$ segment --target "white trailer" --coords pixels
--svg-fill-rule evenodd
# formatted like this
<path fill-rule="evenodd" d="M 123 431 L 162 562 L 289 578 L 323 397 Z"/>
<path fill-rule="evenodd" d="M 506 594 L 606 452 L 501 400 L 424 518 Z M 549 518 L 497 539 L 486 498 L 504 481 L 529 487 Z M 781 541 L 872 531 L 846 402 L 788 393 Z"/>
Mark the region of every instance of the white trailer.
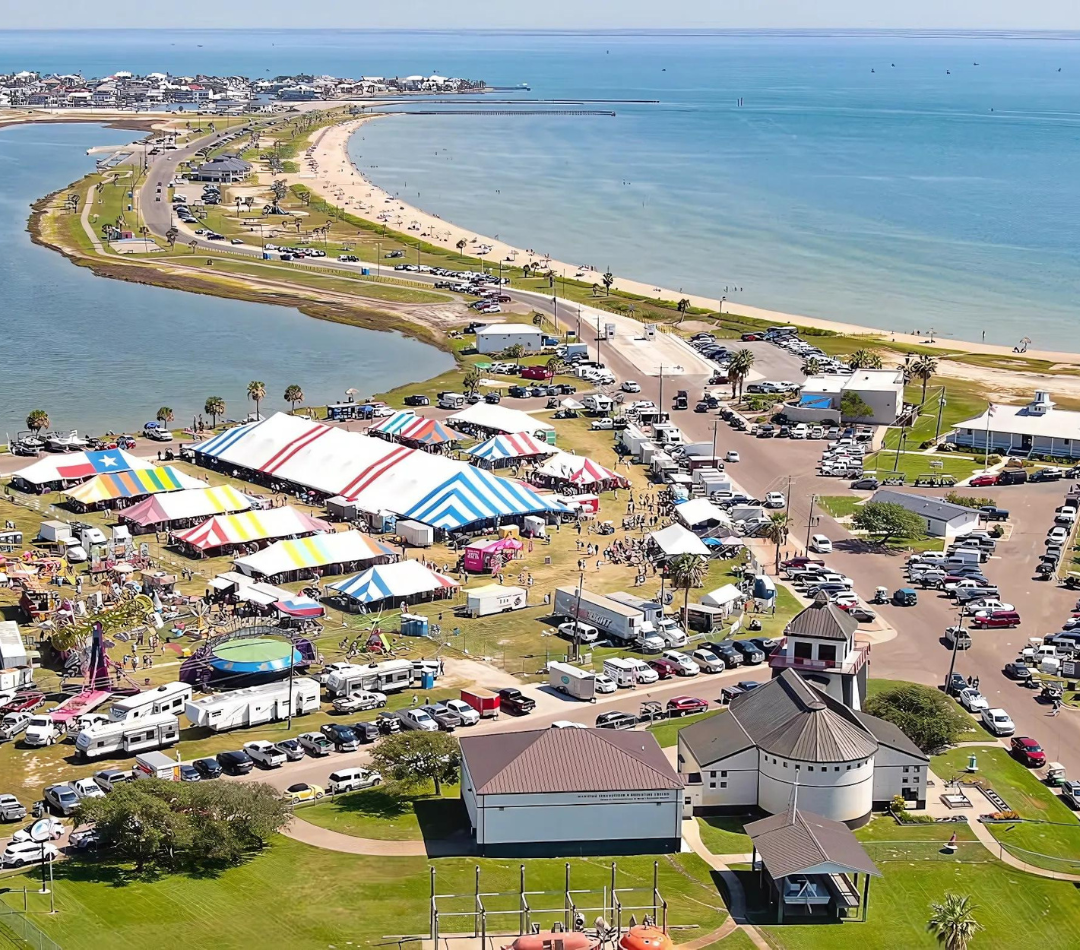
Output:
<path fill-rule="evenodd" d="M 74 741 L 78 756 L 86 761 L 112 754 L 128 754 L 170 747 L 178 741 L 180 736 L 179 720 L 173 714 L 151 715 L 128 721 L 111 721 L 94 724 L 81 730 Z"/>
<path fill-rule="evenodd" d="M 132 771 L 133 779 L 139 779 L 154 778 L 169 781 L 180 781 L 180 776 L 178 763 L 162 753 L 152 751 L 136 756 L 136 763 Z"/>
<path fill-rule="evenodd" d="M 556 593 L 553 613 L 557 616 L 580 620 L 595 627 L 619 641 L 633 641 L 639 638 L 644 620 L 644 616 L 641 611 L 619 603 L 608 597 L 583 590 L 579 591 L 577 587 L 558 587 Z"/>
<path fill-rule="evenodd" d="M 521 609 L 527 606 L 527 590 L 523 588 L 491 584 L 465 591 L 467 612 L 470 617 L 474 618 Z"/>
<path fill-rule="evenodd" d="M 218 732 L 286 719 L 289 714 L 290 681 L 286 679 L 278 682 L 244 688 L 188 701 L 185 708 L 185 715 L 193 726 L 207 728 L 214 732 Z M 292 681 L 292 713 L 297 716 L 316 711 L 320 708 L 319 684 L 316 680 L 300 676 Z"/>
<path fill-rule="evenodd" d="M 583 397 L 582 402 L 585 408 L 590 412 L 599 414 L 612 412 L 614 406 L 614 402 L 612 398 L 603 394 L 588 394 Z"/>
<path fill-rule="evenodd" d="M 333 697 L 347 696 L 363 691 L 388 693 L 407 688 L 411 685 L 413 677 L 413 666 L 410 660 L 398 659 L 363 665 L 351 665 L 335 669 L 326 679 L 326 688 Z"/>
<path fill-rule="evenodd" d="M 548 664 L 549 674 L 549 686 L 558 691 L 566 694 L 582 701 L 591 702 L 595 700 L 595 674 L 589 670 L 584 670 L 569 664 L 553 661 Z"/>
<path fill-rule="evenodd" d="M 434 542 L 434 530 L 431 526 L 410 520 L 401 520 L 396 523 L 396 532 L 410 545 L 416 547 L 430 547 Z"/>
<path fill-rule="evenodd" d="M 135 720 L 167 713 L 175 717 L 182 714 L 188 701 L 192 699 L 193 691 L 190 685 L 179 682 L 171 682 L 120 700 L 113 704 L 109 711 L 109 718 L 115 722 L 130 722 Z"/>

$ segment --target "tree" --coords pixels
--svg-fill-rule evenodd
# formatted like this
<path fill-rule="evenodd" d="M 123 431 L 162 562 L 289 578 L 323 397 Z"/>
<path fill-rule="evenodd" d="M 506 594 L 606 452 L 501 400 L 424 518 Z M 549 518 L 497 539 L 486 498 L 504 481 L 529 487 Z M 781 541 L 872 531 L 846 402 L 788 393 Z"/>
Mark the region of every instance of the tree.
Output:
<path fill-rule="evenodd" d="M 295 412 L 296 404 L 304 401 L 305 396 L 300 386 L 296 384 L 291 384 L 286 389 L 283 396 L 284 400 L 290 403 L 292 407 L 292 411 Z"/>
<path fill-rule="evenodd" d="M 691 305 L 689 298 L 681 298 L 677 304 L 677 312 L 684 315 L 687 313 Z"/>
<path fill-rule="evenodd" d="M 455 245 L 458 251 L 460 256 L 463 256 L 464 249 L 467 245 L 467 241 L 463 238 L 457 241 Z"/>
<path fill-rule="evenodd" d="M 877 535 L 880 543 L 884 544 L 893 538 L 918 538 L 923 536 L 924 521 L 917 515 L 897 503 L 871 501 L 859 506 L 852 517 L 852 526 L 871 535 Z"/>
<path fill-rule="evenodd" d="M 546 362 L 545 367 L 552 376 L 558 375 L 564 371 L 566 367 L 565 362 L 560 356 L 553 355 Z"/>
<path fill-rule="evenodd" d="M 47 412 L 42 409 L 35 409 L 30 412 L 26 419 L 26 427 L 36 433 L 49 428 L 50 424 L 50 420 Z"/>
<path fill-rule="evenodd" d="M 471 367 L 464 376 L 462 384 L 467 394 L 475 393 L 478 390 L 482 376 L 481 372 L 475 367 Z"/>
<path fill-rule="evenodd" d="M 371 756 L 374 766 L 384 775 L 405 786 L 416 786 L 433 781 L 436 795 L 440 795 L 443 783 L 456 781 L 460 759 L 460 752 L 457 740 L 444 732 L 426 732 L 412 730 L 389 736 L 378 743 Z"/>
<path fill-rule="evenodd" d="M 525 347 L 521 344 L 513 344 L 505 349 L 502 354 L 504 356 L 508 359 L 521 359 L 525 354 Z"/>
<path fill-rule="evenodd" d="M 222 396 L 209 396 L 204 403 L 204 412 L 212 417 L 213 423 L 213 427 L 216 428 L 218 418 L 226 413 L 226 403 Z"/>
<path fill-rule="evenodd" d="M 165 236 L 170 248 L 174 248 L 176 240 L 179 235 L 178 229 L 174 227 L 170 227 L 166 232 Z"/>
<path fill-rule="evenodd" d="M 189 247 L 193 255 L 197 248 L 198 244 L 197 240 L 191 240 L 189 243 Z"/>
<path fill-rule="evenodd" d="M 912 683 L 902 683 L 882 691 L 866 701 L 865 712 L 885 720 L 896 726 L 924 752 L 930 752 L 955 742 L 970 729 L 970 718 L 963 713 L 954 701 L 936 689 Z"/>
<path fill-rule="evenodd" d="M 873 409 L 856 391 L 846 390 L 841 397 L 840 406 L 842 420 L 855 420 L 873 417 Z"/>
<path fill-rule="evenodd" d="M 976 933 L 984 928 L 973 917 L 977 905 L 972 904 L 969 896 L 947 893 L 942 903 L 932 902 L 930 906 L 932 913 L 928 921 L 927 928 L 947 950 L 967 950 L 969 943 Z"/>
<path fill-rule="evenodd" d="M 755 354 L 747 348 L 742 348 L 732 353 L 728 366 L 728 375 L 732 385 L 732 399 L 741 398 L 745 381 L 755 361 Z M 736 398 L 736 388 L 739 394 Z"/>
<path fill-rule="evenodd" d="M 255 413 L 257 420 L 260 416 L 259 409 L 261 401 L 265 398 L 266 394 L 265 384 L 260 381 L 252 381 L 248 384 L 247 391 L 247 397 L 255 402 L 256 411 Z"/>
<path fill-rule="evenodd" d="M 591 285 L 591 295 L 594 297 L 598 296 L 600 287 L 596 282 Z"/>
<path fill-rule="evenodd" d="M 707 560 L 700 555 L 688 554 L 680 554 L 668 561 L 668 574 L 673 586 L 684 590 L 684 613 L 688 603 L 689 590 L 693 587 L 701 587 L 704 583 L 707 571 Z"/>
<path fill-rule="evenodd" d="M 769 523 L 765 528 L 762 536 L 775 545 L 775 572 L 779 573 L 780 556 L 782 546 L 787 543 L 790 527 L 790 516 L 783 512 L 775 512 L 769 515 Z"/>
<path fill-rule="evenodd" d="M 610 295 L 611 286 L 614 284 L 614 275 L 609 271 L 602 276 L 602 282 L 605 288 L 605 295 Z"/>
<path fill-rule="evenodd" d="M 173 410 L 169 407 L 163 406 L 157 410 L 156 419 L 163 424 L 167 424 L 175 419 L 174 418 Z"/>
<path fill-rule="evenodd" d="M 537 327 L 543 327 L 545 321 L 545 317 L 543 313 L 538 312 L 534 312 L 532 316 L 532 324 Z"/>
<path fill-rule="evenodd" d="M 911 370 L 914 377 L 921 379 L 922 383 L 922 389 L 921 402 L 925 404 L 927 386 L 930 379 L 937 373 L 938 367 L 938 362 L 935 357 L 927 354 L 919 357 L 911 366 Z"/>
<path fill-rule="evenodd" d="M 859 349 L 852 353 L 847 362 L 852 369 L 877 369 L 882 367 L 882 359 L 880 355 L 870 350 L 864 349 Z"/>
<path fill-rule="evenodd" d="M 813 376 L 820 375 L 821 371 L 821 364 L 818 358 L 812 357 L 805 361 L 803 368 L 804 375 Z"/>
<path fill-rule="evenodd" d="M 285 183 L 283 179 L 274 179 L 271 185 L 271 191 L 274 207 L 277 208 L 286 195 L 287 191 Z"/>

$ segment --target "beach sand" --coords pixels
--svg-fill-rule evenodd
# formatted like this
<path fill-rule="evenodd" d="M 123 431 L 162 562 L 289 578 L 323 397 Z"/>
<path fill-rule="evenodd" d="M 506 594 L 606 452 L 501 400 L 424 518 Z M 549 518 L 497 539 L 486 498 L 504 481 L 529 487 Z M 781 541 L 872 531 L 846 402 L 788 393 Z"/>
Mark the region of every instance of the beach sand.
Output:
<path fill-rule="evenodd" d="M 352 134 L 364 123 L 380 116 L 367 116 L 323 129 L 314 136 L 310 155 L 303 159 L 300 173 L 288 176 L 293 182 L 304 184 L 352 214 L 415 236 L 455 252 L 459 241 L 465 240 L 464 254 L 494 262 L 503 260 L 518 266 L 534 263 L 564 276 L 600 285 L 602 272 L 551 257 L 531 249 L 517 247 L 454 224 L 395 197 L 367 180 L 352 163 L 347 147 Z M 739 301 L 725 301 L 651 285 L 616 275 L 613 287 L 629 293 L 666 300 L 690 299 L 691 305 L 721 313 L 732 313 L 781 325 L 791 324 L 828 330 L 847 335 L 863 335 L 876 340 L 1007 357 L 1015 355 L 1010 347 L 969 341 L 929 338 L 929 329 L 921 333 L 897 332 L 758 308 Z M 1080 354 L 1028 349 L 1024 356 L 1072 366 L 1080 364 Z M 491 249 L 481 255 L 477 250 L 485 246 Z M 1038 379 L 1037 374 L 1016 374 Z"/>

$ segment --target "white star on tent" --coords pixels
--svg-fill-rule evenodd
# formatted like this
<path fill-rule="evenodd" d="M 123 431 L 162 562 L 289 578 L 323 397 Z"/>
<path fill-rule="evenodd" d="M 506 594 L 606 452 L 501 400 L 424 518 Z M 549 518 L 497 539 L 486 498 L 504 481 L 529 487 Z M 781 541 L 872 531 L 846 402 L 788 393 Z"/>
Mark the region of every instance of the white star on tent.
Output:
<path fill-rule="evenodd" d="M 102 464 L 107 468 L 115 466 L 118 464 L 118 458 L 114 456 L 105 455 L 101 457 Z"/>

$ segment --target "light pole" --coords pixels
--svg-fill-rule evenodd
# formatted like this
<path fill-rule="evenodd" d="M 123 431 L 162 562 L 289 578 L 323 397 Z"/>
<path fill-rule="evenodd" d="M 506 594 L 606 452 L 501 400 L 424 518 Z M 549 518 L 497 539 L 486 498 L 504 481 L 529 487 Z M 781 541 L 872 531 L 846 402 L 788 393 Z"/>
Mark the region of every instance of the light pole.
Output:
<path fill-rule="evenodd" d="M 377 270 L 377 279 L 381 278 L 381 242 L 377 242 L 376 246 L 377 248 L 376 268 Z"/>
<path fill-rule="evenodd" d="M 810 508 L 808 517 L 806 541 L 805 548 L 809 550 L 812 526 L 813 524 L 813 513 L 816 495 L 812 494 L 810 501 Z"/>
<path fill-rule="evenodd" d="M 949 673 L 945 684 L 946 696 L 951 688 L 952 677 L 955 670 L 956 658 L 961 634 L 963 630 L 962 624 L 963 620 L 963 607 L 961 607 L 957 619 L 957 629 L 954 635 L 954 639 L 950 662 Z"/>

